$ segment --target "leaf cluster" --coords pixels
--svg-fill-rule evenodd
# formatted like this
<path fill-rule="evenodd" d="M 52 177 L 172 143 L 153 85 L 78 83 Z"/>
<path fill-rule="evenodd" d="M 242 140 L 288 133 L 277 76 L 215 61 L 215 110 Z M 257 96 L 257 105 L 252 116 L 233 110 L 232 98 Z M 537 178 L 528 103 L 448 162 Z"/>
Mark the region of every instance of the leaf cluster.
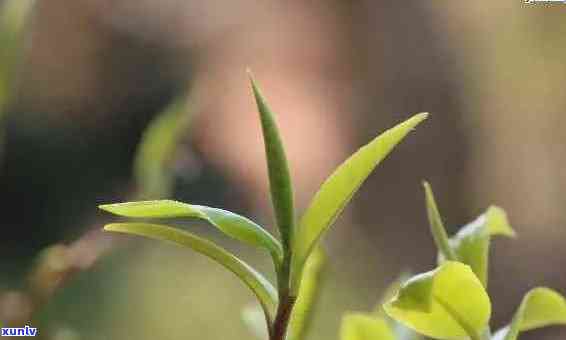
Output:
<path fill-rule="evenodd" d="M 203 254 L 235 274 L 257 297 L 260 306 L 245 308 L 244 317 L 257 335 L 267 334 L 270 340 L 302 340 L 306 337 L 319 291 L 325 256 L 320 244 L 322 238 L 374 169 L 408 134 L 427 117 L 427 113 L 420 113 L 386 131 L 355 152 L 336 169 L 321 186 L 302 215 L 298 217 L 294 206 L 292 177 L 275 117 L 256 82 L 250 76 L 252 90 L 257 106 L 263 134 L 271 199 L 278 233 L 275 237 L 267 229 L 248 218 L 223 209 L 169 200 L 140 201 L 100 205 L 100 208 L 115 215 L 136 219 L 131 222 L 107 224 L 104 228 L 108 231 L 137 235 L 173 243 Z M 504 210 L 493 205 L 473 221 L 465 225 L 453 236 L 448 235 L 430 185 L 424 181 L 426 208 L 432 236 L 438 250 L 437 266 L 431 271 L 398 279 L 374 313 L 349 313 L 344 316 L 340 335 L 342 340 L 421 340 L 425 337 L 448 340 L 516 340 L 521 332 L 555 324 L 566 324 L 566 300 L 558 292 L 540 286 L 527 293 L 508 325 L 492 333 L 490 325 L 492 306 L 488 292 L 489 254 L 491 239 L 495 236 L 516 237 Z M 274 284 L 236 255 L 209 240 L 185 230 L 169 226 L 168 220 L 179 219 L 203 220 L 230 238 L 264 250 L 271 256 L 277 280 Z M 157 158 L 155 167 L 150 166 L 154 155 L 167 154 L 162 150 L 172 150 L 180 130 L 170 128 L 180 121 L 178 114 L 168 115 L 149 132 L 147 145 L 142 148 L 137 174 L 140 182 L 149 181 L 147 193 L 160 194 L 159 187 L 167 187 L 170 183 L 160 175 L 165 162 L 163 157 Z M 157 150 L 154 141 L 163 139 L 167 142 Z M 262 319 L 267 322 L 263 332 L 258 324 Z"/>
<path fill-rule="evenodd" d="M 491 238 L 496 235 L 515 237 L 515 232 L 511 227 L 504 209 L 494 206 L 490 207 L 476 219 L 463 227 L 453 237 L 448 237 L 430 185 L 424 182 L 427 211 L 432 235 L 439 252 L 437 267 L 431 271 L 415 275 L 396 284 L 397 293 L 386 300 L 379 315 L 359 314 L 350 314 L 344 317 L 342 328 L 342 340 L 399 339 L 418 339 L 423 335 L 434 339 L 509 340 L 516 340 L 521 332 L 552 325 L 566 324 L 566 301 L 562 295 L 548 288 L 538 287 L 527 293 L 509 324 L 492 334 L 489 323 L 492 309 L 491 301 L 487 292 L 489 252 Z"/>
<path fill-rule="evenodd" d="M 107 231 L 131 234 L 170 242 L 189 248 L 212 259 L 239 277 L 258 299 L 267 324 L 267 332 L 271 340 L 282 340 L 288 335 L 295 340 L 300 340 L 305 334 L 318 286 L 318 280 L 324 257 L 320 245 L 320 240 L 374 169 L 408 133 L 427 117 L 426 113 L 418 114 L 381 134 L 357 151 L 333 172 L 322 185 L 301 217 L 297 219 L 293 198 L 293 186 L 286 155 L 274 114 L 269 107 L 257 84 L 250 75 L 252 91 L 257 105 L 262 129 L 269 177 L 271 200 L 275 215 L 275 223 L 279 233 L 278 237 L 273 236 L 264 227 L 241 215 L 214 207 L 191 204 L 171 200 L 141 201 L 100 205 L 100 208 L 115 215 L 136 219 L 131 222 L 109 224 L 104 227 Z M 231 238 L 265 250 L 272 258 L 277 279 L 275 286 L 243 260 L 211 241 L 188 231 L 171 227 L 167 222 L 174 218 L 203 220 Z M 141 164 L 148 164 L 149 151 Z M 292 331 L 287 332 L 290 323 Z"/>

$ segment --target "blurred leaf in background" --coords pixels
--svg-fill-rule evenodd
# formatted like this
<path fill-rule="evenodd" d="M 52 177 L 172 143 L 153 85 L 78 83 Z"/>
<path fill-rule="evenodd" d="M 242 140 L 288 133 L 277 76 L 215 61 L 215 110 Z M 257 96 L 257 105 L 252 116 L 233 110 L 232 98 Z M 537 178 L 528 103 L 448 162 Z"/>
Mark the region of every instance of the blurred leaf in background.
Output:
<path fill-rule="evenodd" d="M 15 74 L 22 55 L 21 51 L 25 42 L 23 36 L 25 23 L 34 2 L 33 0 L 8 0 L 0 2 L 0 147 L 2 143 L 3 135 L 1 127 L 8 102 L 13 94 L 15 86 Z"/>
<path fill-rule="evenodd" d="M 23 34 L 26 19 L 34 2 L 33 0 L 8 0 L 0 2 L 0 112 L 8 100 L 14 85 L 13 83 L 15 71 L 21 56 L 21 50 L 24 44 Z"/>
<path fill-rule="evenodd" d="M 174 183 L 174 175 L 171 167 L 182 136 L 189 128 L 191 117 L 187 110 L 187 100 L 183 95 L 176 99 L 161 113 L 154 118 L 144 132 L 138 147 L 134 161 L 134 173 L 137 189 L 137 195 L 139 199 L 149 199 L 168 198 L 172 192 Z"/>

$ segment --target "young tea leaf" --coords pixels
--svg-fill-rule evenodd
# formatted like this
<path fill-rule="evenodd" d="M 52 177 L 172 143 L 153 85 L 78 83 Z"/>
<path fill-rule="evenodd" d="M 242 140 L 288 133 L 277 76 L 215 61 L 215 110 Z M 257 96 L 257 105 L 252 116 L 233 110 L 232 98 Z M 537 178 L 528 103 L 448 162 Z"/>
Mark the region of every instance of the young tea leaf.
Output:
<path fill-rule="evenodd" d="M 404 272 L 393 282 L 386 288 L 378 304 L 374 308 L 372 316 L 385 319 L 389 323 L 392 330 L 395 335 L 395 340 L 423 340 L 422 336 L 411 329 L 391 318 L 387 315 L 384 309 L 383 305 L 394 298 L 402 284 L 408 280 L 412 275 L 408 272 Z"/>
<path fill-rule="evenodd" d="M 349 313 L 343 317 L 341 326 L 340 335 L 340 340 L 394 340 L 396 339 L 387 322 L 383 319 L 373 317 L 369 315 L 358 313 Z"/>
<path fill-rule="evenodd" d="M 181 246 L 188 247 L 212 259 L 233 273 L 243 281 L 258 299 L 266 314 L 270 316 L 277 303 L 277 293 L 273 286 L 260 274 L 244 262 L 224 249 L 209 241 L 188 232 L 161 225 L 142 223 L 116 223 L 105 225 L 104 230 L 109 231 L 137 235 L 153 239 L 171 242 Z"/>
<path fill-rule="evenodd" d="M 374 308 L 373 313 L 376 317 L 385 318 L 387 317 L 383 307 L 385 303 L 386 303 L 393 299 L 399 290 L 403 283 L 410 279 L 412 277 L 411 273 L 403 272 L 398 278 L 387 286 L 378 303 Z"/>
<path fill-rule="evenodd" d="M 305 265 L 303 282 L 300 288 L 297 300 L 290 321 L 290 339 L 295 340 L 304 340 L 308 332 L 313 319 L 313 315 L 321 290 L 321 278 L 326 260 L 326 255 L 319 245 L 313 252 Z"/>
<path fill-rule="evenodd" d="M 423 184 L 425 191 L 427 214 L 432 233 L 436 246 L 445 259 L 452 261 L 457 261 L 458 257 L 450 245 L 446 230 L 442 221 L 430 184 L 426 180 Z"/>
<path fill-rule="evenodd" d="M 205 220 L 229 236 L 252 245 L 268 249 L 279 262 L 282 256 L 281 246 L 277 240 L 263 228 L 246 218 L 231 212 L 220 209 L 197 205 L 193 205 L 171 200 L 158 200 L 156 201 L 143 201 L 101 205 L 100 209 L 107 211 L 116 215 L 133 218 L 181 218 L 185 217 L 202 219 Z"/>
<path fill-rule="evenodd" d="M 520 332 L 553 325 L 566 325 L 566 301 L 564 297 L 558 293 L 548 288 L 540 287 L 532 290 L 525 296 L 510 325 L 500 330 L 494 335 L 493 340 L 516 340 Z"/>
<path fill-rule="evenodd" d="M 487 211 L 472 222 L 465 226 L 455 235 L 449 240 L 450 246 L 453 250 L 460 261 L 470 266 L 485 287 L 487 288 L 489 260 L 488 262 L 490 241 L 492 236 L 499 235 L 514 237 L 515 233 L 508 221 L 505 211 L 498 207 L 492 205 Z M 439 254 L 439 259 L 440 263 L 445 260 L 443 254 Z"/>
<path fill-rule="evenodd" d="M 302 268 L 310 253 L 322 235 L 331 225 L 376 166 L 381 162 L 406 135 L 427 117 L 428 113 L 421 113 L 386 131 L 356 152 L 336 169 L 334 173 L 324 182 L 319 190 L 315 195 L 299 223 L 299 229 L 293 241 L 292 276 L 292 291 L 297 292 L 300 284 Z"/>
<path fill-rule="evenodd" d="M 290 248 L 291 240 L 293 236 L 294 220 L 293 190 L 289 168 L 283 145 L 274 116 L 267 104 L 259 88 L 250 73 L 250 77 L 252 88 L 260 115 L 266 154 L 271 194 L 272 201 L 279 231 L 281 236 L 283 247 L 286 251 Z"/>
<path fill-rule="evenodd" d="M 403 284 L 395 298 L 383 306 L 389 316 L 422 334 L 437 339 L 458 339 L 468 337 L 473 340 L 480 340 L 479 335 L 487 328 L 491 313 L 491 305 L 490 300 L 483 286 L 469 266 L 461 263 L 448 261 L 432 271 L 415 276 Z"/>

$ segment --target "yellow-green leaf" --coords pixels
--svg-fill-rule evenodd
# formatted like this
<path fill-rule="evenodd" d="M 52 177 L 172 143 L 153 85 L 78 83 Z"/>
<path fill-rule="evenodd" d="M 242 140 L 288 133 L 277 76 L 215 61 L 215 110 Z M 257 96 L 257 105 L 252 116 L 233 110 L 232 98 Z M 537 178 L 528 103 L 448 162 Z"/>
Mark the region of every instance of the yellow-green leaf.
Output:
<path fill-rule="evenodd" d="M 525 296 L 510 325 L 497 332 L 493 337 L 494 340 L 516 340 L 520 332 L 553 325 L 566 325 L 566 301 L 564 297 L 558 293 L 548 288 L 540 287 L 532 290 Z"/>
<path fill-rule="evenodd" d="M 138 235 L 153 239 L 171 242 L 178 245 L 190 248 L 212 259 L 223 266 L 241 279 L 248 288 L 255 294 L 267 315 L 271 316 L 274 308 L 277 303 L 277 293 L 273 286 L 260 274 L 244 262 L 224 249 L 209 241 L 188 232 L 166 226 L 146 223 L 116 223 L 107 225 L 103 228 L 107 231 Z"/>
<path fill-rule="evenodd" d="M 389 316 L 422 334 L 426 336 L 438 339 L 459 339 L 467 337 L 473 340 L 480 340 L 479 335 L 487 328 L 491 313 L 491 305 L 490 300 L 483 286 L 469 266 L 459 262 L 447 261 L 435 270 L 415 276 L 403 284 L 396 296 L 384 306 L 386 312 Z"/>
<path fill-rule="evenodd" d="M 250 73 L 250 77 L 252 88 L 260 115 L 260 119 L 262 128 L 267 161 L 272 204 L 274 208 L 277 224 L 285 251 L 290 249 L 291 240 L 293 236 L 294 218 L 293 190 L 289 168 L 285 152 L 274 116 L 256 83 Z"/>
<path fill-rule="evenodd" d="M 504 210 L 495 206 L 491 206 L 487 211 L 472 222 L 465 226 L 455 235 L 449 241 L 451 247 L 460 261 L 470 266 L 485 287 L 487 288 L 489 260 L 489 252 L 490 240 L 492 236 L 499 235 L 514 237 L 515 233 L 508 221 L 507 216 Z M 440 253 L 439 258 L 442 262 L 444 257 Z"/>
<path fill-rule="evenodd" d="M 402 284 L 412 277 L 411 273 L 405 272 L 401 274 L 400 273 L 399 277 L 388 285 L 381 296 L 379 301 L 375 306 L 372 314 L 377 317 L 383 318 L 387 316 L 383 308 L 383 305 L 393 299 L 399 290 Z"/>
<path fill-rule="evenodd" d="M 326 260 L 326 256 L 322 248 L 318 246 L 309 257 L 305 266 L 303 282 L 300 288 L 297 300 L 291 316 L 289 334 L 289 338 L 293 340 L 304 340 L 308 332 L 313 319 L 313 315 L 321 290 L 322 274 Z"/>
<path fill-rule="evenodd" d="M 397 293 L 402 284 L 408 280 L 412 276 L 409 272 L 405 272 L 400 275 L 398 279 L 391 283 L 385 290 L 378 304 L 374 307 L 373 316 L 385 319 L 389 322 L 390 326 L 393 331 L 396 340 L 423 340 L 422 336 L 404 325 L 390 318 L 386 313 L 383 307 L 385 303 L 389 302 Z"/>
<path fill-rule="evenodd" d="M 358 313 L 349 313 L 343 317 L 341 326 L 340 335 L 340 340 L 395 340 L 395 336 L 387 323 L 384 319 L 373 317 L 369 315 Z"/>
<path fill-rule="evenodd" d="M 275 258 L 279 261 L 282 256 L 281 246 L 277 240 L 263 228 L 252 221 L 246 218 L 231 212 L 220 209 L 197 205 L 193 205 L 171 200 L 158 200 L 156 201 L 143 201 L 101 205 L 100 209 L 107 211 L 116 215 L 134 218 L 182 218 L 186 217 L 202 219 L 207 221 L 229 236 L 252 245 L 268 249 Z"/>
<path fill-rule="evenodd" d="M 336 169 L 334 173 L 324 182 L 319 190 L 315 195 L 299 223 L 299 228 L 293 241 L 292 276 L 292 290 L 296 293 L 299 287 L 302 274 L 302 268 L 311 251 L 323 234 L 331 225 L 376 166 L 381 162 L 406 135 L 427 117 L 428 113 L 421 113 L 386 131 L 356 152 Z"/>

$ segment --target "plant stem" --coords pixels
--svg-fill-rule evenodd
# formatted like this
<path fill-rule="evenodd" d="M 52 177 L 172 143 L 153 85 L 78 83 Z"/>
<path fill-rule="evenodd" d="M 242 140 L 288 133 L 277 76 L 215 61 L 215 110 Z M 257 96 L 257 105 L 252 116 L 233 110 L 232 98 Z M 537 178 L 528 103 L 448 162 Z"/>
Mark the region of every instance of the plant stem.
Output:
<path fill-rule="evenodd" d="M 276 314 L 271 329 L 270 336 L 270 340 L 285 340 L 286 335 L 292 311 L 296 301 L 297 297 L 290 292 L 290 273 L 291 255 L 288 249 L 284 253 L 284 257 L 281 265 L 277 273 L 279 301 Z"/>
<path fill-rule="evenodd" d="M 287 295 L 280 298 L 280 300 L 277 311 L 276 316 L 274 321 L 270 340 L 285 340 L 286 335 L 292 310 L 294 306 L 296 301 L 296 297 Z"/>

